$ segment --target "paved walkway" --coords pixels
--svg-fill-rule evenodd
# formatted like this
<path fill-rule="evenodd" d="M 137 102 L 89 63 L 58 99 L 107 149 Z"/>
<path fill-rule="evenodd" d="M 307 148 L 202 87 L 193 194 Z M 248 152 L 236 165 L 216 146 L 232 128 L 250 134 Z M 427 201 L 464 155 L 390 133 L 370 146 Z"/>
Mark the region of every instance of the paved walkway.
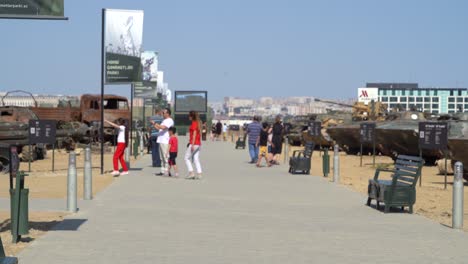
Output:
<path fill-rule="evenodd" d="M 287 166 L 259 169 L 246 163 L 248 159 L 246 150 L 234 150 L 232 143 L 218 142 L 208 142 L 203 148 L 202 157 L 206 177 L 200 181 L 195 181 L 152 176 L 153 168 L 148 167 L 150 157 L 146 156 L 139 164 L 143 169 L 119 179 L 95 198 L 94 202 L 79 206 L 81 210 L 34 243 L 19 255 L 20 263 L 61 263 L 179 263 L 188 264 L 253 263 L 257 264 L 316 263 L 468 263 L 468 234 L 450 229 L 421 216 L 398 213 L 384 214 L 364 205 L 365 197 L 344 187 L 333 184 L 320 177 L 286 174 Z M 181 168 L 185 168 L 180 153 L 178 161 Z"/>

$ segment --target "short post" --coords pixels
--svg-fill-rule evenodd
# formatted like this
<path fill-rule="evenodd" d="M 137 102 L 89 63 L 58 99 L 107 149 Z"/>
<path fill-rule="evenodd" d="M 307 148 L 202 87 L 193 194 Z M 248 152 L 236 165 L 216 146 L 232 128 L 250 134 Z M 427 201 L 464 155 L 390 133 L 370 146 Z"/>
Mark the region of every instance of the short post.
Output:
<path fill-rule="evenodd" d="M 453 197 L 452 220 L 452 228 L 457 229 L 463 229 L 463 217 L 464 195 L 463 172 L 463 164 L 459 161 L 455 163 L 454 172 L 453 193 Z"/>
<path fill-rule="evenodd" d="M 72 150 L 69 155 L 69 163 L 67 181 L 67 210 L 70 212 L 76 212 L 77 210 L 77 181 L 76 160 L 76 153 Z"/>
<path fill-rule="evenodd" d="M 340 169 L 339 158 L 339 148 L 338 144 L 335 144 L 334 149 L 334 160 L 333 165 L 334 169 L 333 182 L 338 183 L 339 183 L 339 173 Z"/>
<path fill-rule="evenodd" d="M 92 169 L 91 154 L 91 150 L 89 146 L 85 148 L 85 153 L 84 174 L 84 184 L 83 199 L 86 200 L 91 200 L 92 198 Z"/>
<path fill-rule="evenodd" d="M 324 153 L 322 157 L 323 161 L 323 163 L 322 165 L 324 177 L 328 177 L 329 172 L 330 168 L 329 169 L 330 164 L 328 150 L 328 148 L 325 148 L 324 151 Z"/>
<path fill-rule="evenodd" d="M 125 162 L 127 166 L 127 168 L 130 168 L 130 154 L 129 147 L 126 147 L 124 152 L 124 156 Z"/>
<path fill-rule="evenodd" d="M 139 134 L 140 138 L 140 156 L 143 156 L 144 152 L 144 144 L 143 137 L 143 133 L 141 130 Z"/>

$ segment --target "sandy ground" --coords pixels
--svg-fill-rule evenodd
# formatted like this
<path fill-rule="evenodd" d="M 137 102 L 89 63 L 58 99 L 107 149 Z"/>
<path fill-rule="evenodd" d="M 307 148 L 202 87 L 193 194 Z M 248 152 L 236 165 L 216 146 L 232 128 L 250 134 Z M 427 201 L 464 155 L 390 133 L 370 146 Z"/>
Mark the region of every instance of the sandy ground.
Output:
<path fill-rule="evenodd" d="M 28 163 L 23 161 L 20 165 L 20 169 L 29 174 L 25 179 L 25 186 L 29 188 L 30 198 L 66 198 L 68 165 L 69 154 L 61 150 L 56 150 L 55 155 L 55 169 L 52 173 L 52 154 L 50 150 L 45 160 L 38 160 L 31 163 L 31 172 L 28 172 Z M 104 164 L 105 174 L 100 175 L 100 156 L 97 152 L 92 154 L 93 178 L 93 194 L 98 193 L 111 183 L 115 179 L 110 174 L 112 171 L 112 153 L 105 154 Z M 77 166 L 78 181 L 78 197 L 83 197 L 83 179 L 84 153 L 82 149 L 78 149 L 76 162 Z M 0 178 L 0 186 L 9 186 L 9 178 L 7 173 Z M 0 197 L 8 197 L 8 188 L 0 188 Z"/>
<path fill-rule="evenodd" d="M 417 186 L 417 200 L 414 209 L 416 213 L 422 215 L 449 227 L 452 227 L 452 189 L 453 175 L 447 175 L 448 183 L 446 191 L 444 188 L 444 175 L 439 175 L 439 170 L 437 166 L 424 166 L 422 174 L 422 187 Z M 363 166 L 360 168 L 360 157 L 343 153 L 340 153 L 340 183 L 360 193 L 367 194 L 368 180 L 374 177 L 375 169 L 372 165 L 372 156 L 363 156 Z M 323 177 L 322 160 L 318 151 L 314 151 L 312 161 L 312 166 L 311 175 Z M 468 198 L 468 187 L 465 187 L 464 192 L 465 199 L 464 208 L 465 215 L 464 218 L 464 230 L 468 232 L 468 201 L 465 200 Z M 390 157 L 376 156 L 376 165 L 392 165 L 393 163 Z M 331 182 L 333 175 L 333 152 L 330 152 L 330 173 L 328 178 Z M 298 149 L 302 149 L 297 147 L 293 147 L 289 150 Z M 388 173 L 383 173 L 386 177 L 390 178 Z M 363 205 L 367 202 L 363 200 Z"/>
<path fill-rule="evenodd" d="M 10 217 L 9 212 L 1 211 L 0 214 L 0 219 L 7 219 L 0 222 L 0 234 L 3 244 L 5 251 L 6 256 L 14 256 L 29 245 L 35 240 L 44 234 L 54 226 L 63 220 L 63 217 L 67 214 L 63 212 L 29 212 L 29 234 L 22 236 L 21 242 L 14 244 L 12 242 L 12 238 L 10 230 Z"/>

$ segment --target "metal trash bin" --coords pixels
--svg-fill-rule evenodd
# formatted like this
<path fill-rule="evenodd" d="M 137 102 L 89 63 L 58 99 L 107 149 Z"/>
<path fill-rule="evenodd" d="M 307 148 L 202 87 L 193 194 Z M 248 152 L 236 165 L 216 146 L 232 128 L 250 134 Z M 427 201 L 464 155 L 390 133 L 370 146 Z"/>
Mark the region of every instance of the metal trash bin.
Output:
<path fill-rule="evenodd" d="M 29 189 L 20 189 L 20 200 L 18 206 L 16 199 L 14 199 L 15 191 L 14 189 L 10 189 L 10 201 L 11 217 L 12 217 L 11 222 L 14 227 L 13 223 L 16 222 L 18 223 L 18 231 L 17 235 L 22 236 L 20 235 L 25 235 L 29 233 L 29 215 L 28 211 L 29 207 L 28 203 Z M 18 208 L 19 211 L 16 215 L 13 209 Z"/>

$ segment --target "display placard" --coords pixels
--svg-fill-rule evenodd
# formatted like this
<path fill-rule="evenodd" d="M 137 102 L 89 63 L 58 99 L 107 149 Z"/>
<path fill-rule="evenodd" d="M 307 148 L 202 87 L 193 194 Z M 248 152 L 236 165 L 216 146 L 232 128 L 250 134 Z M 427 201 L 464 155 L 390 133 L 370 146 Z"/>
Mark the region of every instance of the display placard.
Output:
<path fill-rule="evenodd" d="M 46 18 L 46 17 L 51 19 L 55 18 L 59 19 L 64 17 L 64 0 L 0 0 L 0 18 L 28 18 L 33 19 Z"/>
<path fill-rule="evenodd" d="M 57 121 L 55 120 L 30 120 L 29 123 L 29 142 L 32 144 L 44 143 L 45 144 L 54 144 L 56 140 L 56 129 Z"/>
<path fill-rule="evenodd" d="M 128 83 L 137 82 L 142 80 L 142 70 L 141 60 L 143 27 L 143 11 L 139 10 L 118 10 L 104 9 L 104 44 L 105 54 L 104 75 L 106 84 L 119 83 Z"/>
<path fill-rule="evenodd" d="M 175 91 L 175 103 L 174 107 L 176 112 L 187 112 L 192 111 L 203 112 L 207 112 L 207 91 Z"/>
<path fill-rule="evenodd" d="M 430 149 L 443 150 L 447 149 L 448 141 L 448 124 L 445 122 L 419 122 L 419 147 L 422 149 Z"/>
<path fill-rule="evenodd" d="M 360 139 L 361 143 L 372 143 L 375 139 L 375 129 L 376 125 L 375 123 L 367 122 L 365 123 L 361 123 L 360 126 Z"/>
<path fill-rule="evenodd" d="M 320 121 L 311 121 L 310 123 L 309 121 L 308 131 L 310 136 L 320 136 L 321 134 L 321 125 L 322 125 Z"/>

